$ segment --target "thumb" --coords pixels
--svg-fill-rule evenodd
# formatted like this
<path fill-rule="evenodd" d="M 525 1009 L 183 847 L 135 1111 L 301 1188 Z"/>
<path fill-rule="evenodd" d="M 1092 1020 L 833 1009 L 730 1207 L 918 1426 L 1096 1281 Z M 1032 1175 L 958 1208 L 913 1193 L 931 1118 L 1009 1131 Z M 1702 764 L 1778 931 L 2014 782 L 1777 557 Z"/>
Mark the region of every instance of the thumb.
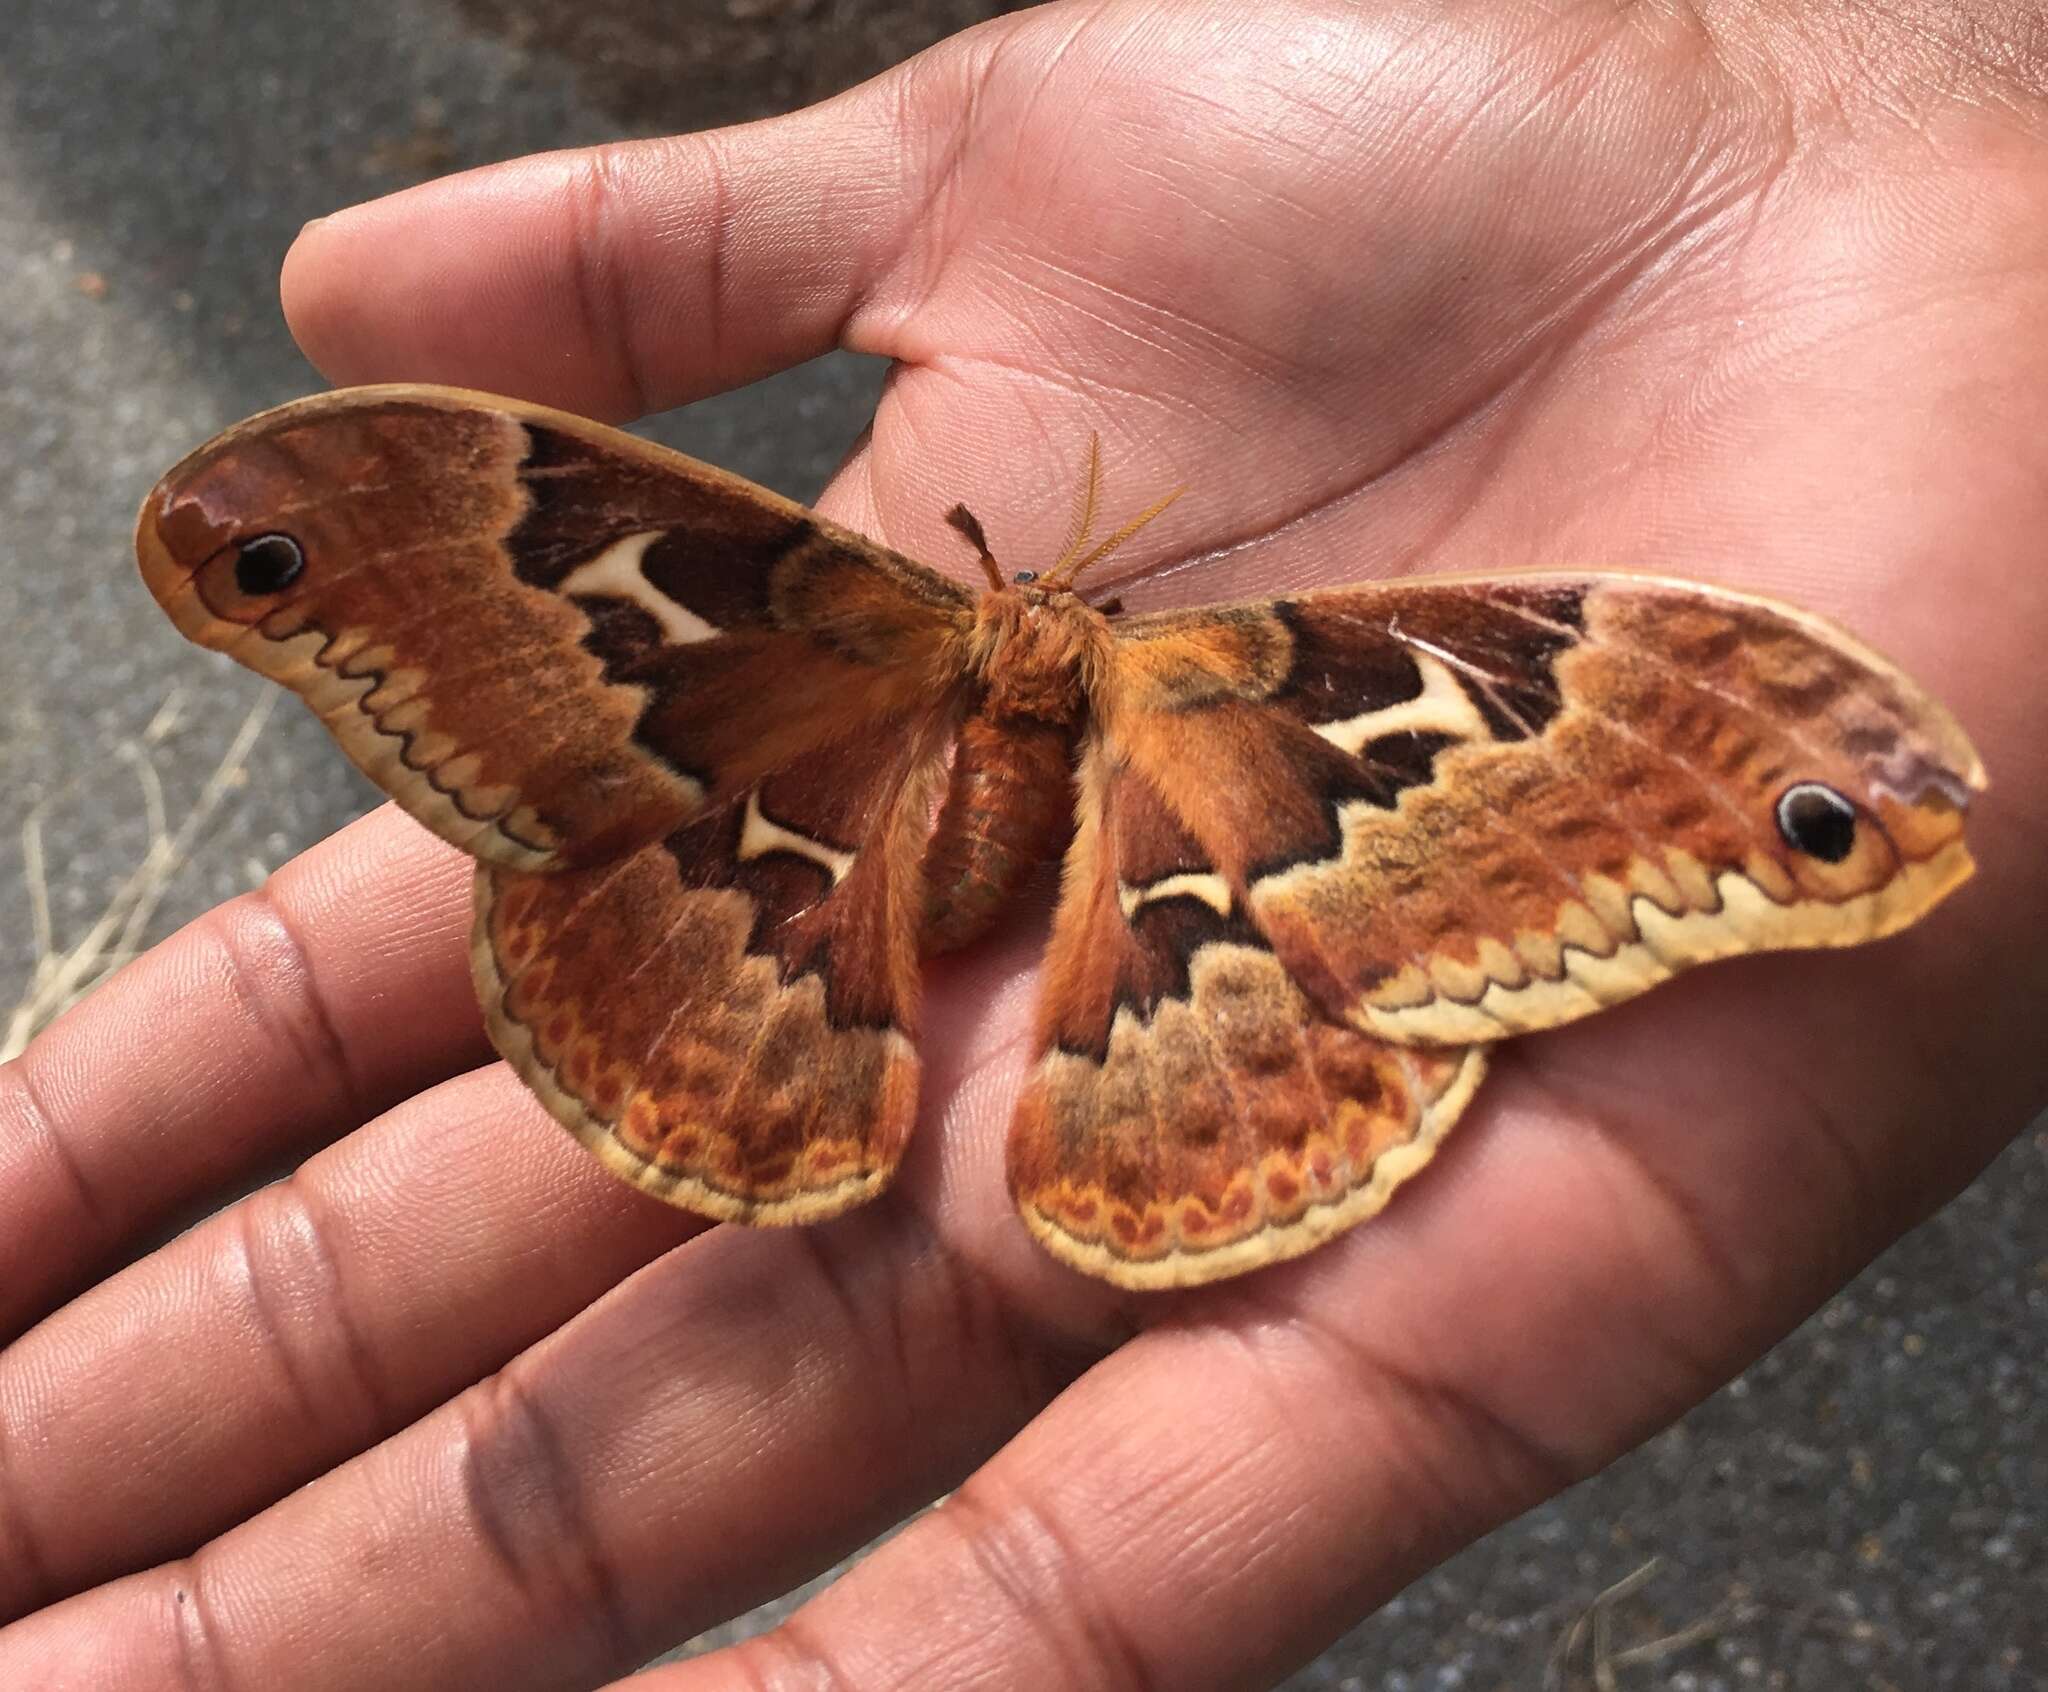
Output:
<path fill-rule="evenodd" d="M 954 40 L 850 93 L 789 116 L 712 132 L 543 154 L 462 173 L 348 209 L 306 226 L 287 255 L 280 283 L 286 319 L 307 357 L 335 382 L 435 381 L 491 390 L 620 420 L 728 389 L 840 346 L 885 352 L 889 284 L 913 246 L 924 210 L 949 169 L 984 55 L 962 46 L 1002 24 Z"/>

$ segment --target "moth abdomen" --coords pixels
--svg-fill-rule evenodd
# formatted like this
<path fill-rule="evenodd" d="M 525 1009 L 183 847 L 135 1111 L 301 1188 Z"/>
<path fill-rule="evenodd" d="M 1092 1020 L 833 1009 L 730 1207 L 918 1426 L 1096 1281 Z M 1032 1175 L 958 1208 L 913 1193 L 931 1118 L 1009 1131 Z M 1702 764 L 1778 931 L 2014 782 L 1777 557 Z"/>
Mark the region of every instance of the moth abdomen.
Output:
<path fill-rule="evenodd" d="M 961 727 L 946 794 L 924 860 L 924 914 L 918 946 L 926 956 L 954 949 L 984 933 L 1026 875 L 1061 850 L 1071 830 L 1073 731 L 1038 717 L 989 715 L 984 709 L 969 716 Z"/>

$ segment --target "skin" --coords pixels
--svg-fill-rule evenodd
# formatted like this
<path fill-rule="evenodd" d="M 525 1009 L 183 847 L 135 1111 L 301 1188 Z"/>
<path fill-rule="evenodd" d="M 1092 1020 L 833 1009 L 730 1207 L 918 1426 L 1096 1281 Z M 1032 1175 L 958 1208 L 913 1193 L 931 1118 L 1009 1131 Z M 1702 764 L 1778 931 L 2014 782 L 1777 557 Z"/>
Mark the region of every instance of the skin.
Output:
<path fill-rule="evenodd" d="M 0 1441 L 0 1684 L 28 1686 L 585 1687 L 791 1583 L 944 1489 L 953 1496 L 763 1640 L 654 1675 L 651 1688 L 1263 1687 L 1456 1547 L 1623 1452 L 1737 1370 L 1978 1170 L 2048 1094 L 2044 776 L 2034 680 L 2048 621 L 2048 37 L 2027 7 L 1905 5 L 1219 6 L 1105 0 L 1003 19 L 812 112 L 724 133 L 524 160 L 416 190 L 309 227 L 285 264 L 284 305 L 303 346 L 334 380 L 430 379 L 501 390 L 614 419 L 678 403 L 845 344 L 899 360 L 878 414 L 824 508 L 909 553 L 972 572 L 944 511 L 967 498 L 1011 570 L 1056 554 L 1090 430 L 1101 431 L 1111 519 L 1181 482 L 1193 490 L 1093 577 L 1136 609 L 1424 570 L 1584 562 L 1657 568 L 1773 593 L 1844 620 L 1948 699 L 1994 778 L 1971 826 L 1980 877 L 1920 927 L 1871 951 L 1743 960 L 1508 1050 L 1436 1167 L 1379 1220 L 1300 1262 L 1185 1297 L 1120 1297 L 1047 1261 L 1008 1210 L 1000 1144 L 1021 1072 L 1042 906 L 928 974 L 925 1111 L 899 1186 L 863 1213 L 811 1232 L 708 1230 L 610 1181 L 486 1055 L 467 979 L 468 865 L 386 810 L 159 946 L 0 1073 Z M 296 1171 L 153 1250 L 168 1222 L 302 1155 Z"/>

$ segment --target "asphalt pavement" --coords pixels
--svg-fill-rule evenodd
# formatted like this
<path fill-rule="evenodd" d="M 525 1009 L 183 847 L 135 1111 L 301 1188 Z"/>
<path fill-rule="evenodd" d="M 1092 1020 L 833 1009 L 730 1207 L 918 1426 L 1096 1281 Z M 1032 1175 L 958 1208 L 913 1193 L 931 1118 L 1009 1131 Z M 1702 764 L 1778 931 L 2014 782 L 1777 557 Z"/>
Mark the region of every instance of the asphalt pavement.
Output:
<path fill-rule="evenodd" d="M 128 552 L 133 509 L 158 472 L 221 425 L 320 384 L 292 347 L 275 306 L 276 265 L 306 218 L 445 170 L 526 151 L 757 116 L 830 91 L 996 6 L 831 4 L 818 0 L 588 0 L 574 7 L 501 0 L 354 0 L 347 6 L 284 6 L 269 0 L 9 0 L 0 65 L 0 891 L 0 1008 L 26 990 L 38 948 L 19 824 L 36 812 L 56 945 L 82 936 L 149 843 L 142 743 L 175 827 L 259 694 L 261 683 L 177 640 L 138 583 Z M 1618 1689 L 2023 1692 L 2048 1683 L 2048 1133 L 2037 1125 L 1945 1212 L 1897 1247 L 1747 1374 L 1630 1457 L 1427 1576 L 1286 1685 L 1379 1692 L 1590 1688 L 1595 1601 Z M 145 924 L 158 938 L 368 807 L 374 796 L 295 705 L 265 726 L 232 792 Z M 661 438 L 798 496 L 815 494 L 866 419 L 882 376 L 875 364 L 837 356 L 658 421 Z"/>

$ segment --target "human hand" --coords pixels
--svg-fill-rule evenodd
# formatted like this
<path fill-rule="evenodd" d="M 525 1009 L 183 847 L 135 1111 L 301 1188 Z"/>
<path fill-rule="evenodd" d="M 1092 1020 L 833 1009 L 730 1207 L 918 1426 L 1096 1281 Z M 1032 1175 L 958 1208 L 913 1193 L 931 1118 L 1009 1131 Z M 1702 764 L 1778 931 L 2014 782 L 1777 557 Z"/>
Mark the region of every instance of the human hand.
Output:
<path fill-rule="evenodd" d="M 467 976 L 468 866 L 386 811 L 343 833 L 131 968 L 4 1073 L 4 1322 L 18 1331 L 185 1211 L 330 1138 L 300 1170 L 76 1296 L 0 1358 L 0 1591 L 0 1683 L 582 1686 L 799 1579 L 941 1490 L 953 1495 L 745 1657 L 762 1684 L 1259 1686 L 1454 1547 L 1612 1457 L 1720 1381 L 1979 1167 L 2042 1097 L 2042 750 L 2025 725 L 2048 594 L 2032 548 L 2048 506 L 2042 108 L 2030 91 L 1888 15 L 1696 8 L 1681 15 L 1122 4 L 1008 18 L 813 113 L 717 135 L 525 161 L 405 194 L 309 230 L 287 265 L 286 304 L 306 348 L 336 380 L 452 380 L 616 417 L 677 403 L 844 343 L 900 360 L 873 429 L 823 503 L 827 512 L 938 566 L 969 566 L 942 513 L 964 497 L 1012 562 L 1055 550 L 1085 437 L 1102 432 L 1111 502 L 1194 488 L 1107 571 L 1133 610 L 1419 570 L 1627 565 L 1756 587 L 1839 617 L 1926 680 L 1971 729 L 1997 784 L 1971 823 L 1981 879 L 1923 926 L 1870 952 L 1757 959 L 1705 972 L 1592 1022 L 1511 1045 L 1435 1168 L 1378 1220 L 1298 1263 L 1179 1298 L 1122 1297 L 1044 1260 L 1009 1210 L 999 1151 L 1026 1050 L 1035 934 L 1026 925 L 928 972 L 924 1121 L 893 1192 L 848 1220 L 792 1234 L 702 1228 L 606 1178 L 484 1055 Z M 718 1656 L 663 1672 L 672 1688 L 729 1683 L 742 1666 Z"/>

